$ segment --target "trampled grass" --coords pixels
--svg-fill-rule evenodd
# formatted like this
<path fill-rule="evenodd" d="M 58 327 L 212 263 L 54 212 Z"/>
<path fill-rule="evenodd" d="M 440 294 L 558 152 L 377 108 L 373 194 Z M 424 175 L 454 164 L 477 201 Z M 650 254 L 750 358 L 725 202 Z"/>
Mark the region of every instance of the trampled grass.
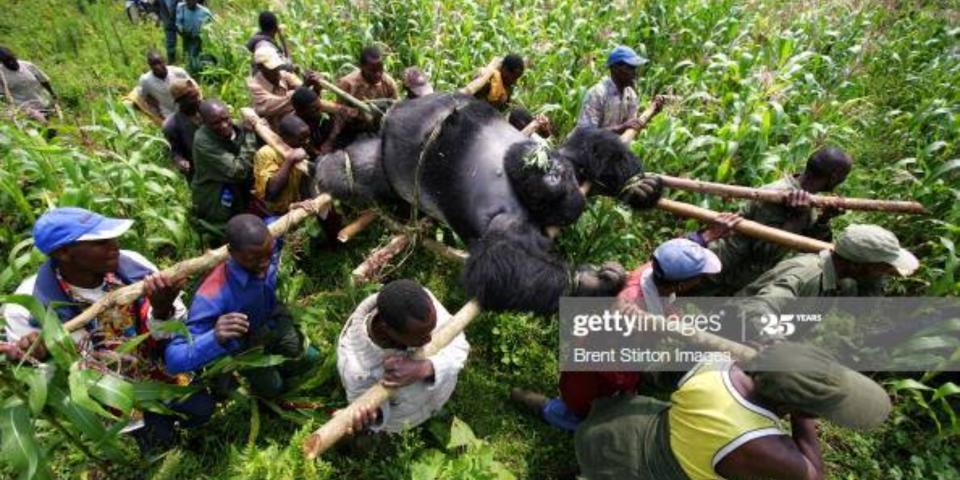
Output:
<path fill-rule="evenodd" d="M 669 0 L 660 2 L 622 1 L 295 1 L 210 0 L 218 18 L 205 45 L 217 61 L 201 75 L 205 96 L 226 99 L 236 109 L 249 103 L 244 82 L 250 63 L 243 43 L 255 30 L 255 15 L 262 8 L 277 8 L 296 62 L 335 75 L 347 72 L 361 46 L 377 40 L 389 53 L 387 68 L 396 78 L 407 65 L 420 65 L 440 91 L 459 87 L 494 56 L 516 50 L 531 61 L 515 97 L 521 105 L 550 116 L 561 133 L 571 129 L 584 91 L 604 76 L 605 53 L 621 42 L 635 47 L 652 60 L 637 85 L 643 99 L 665 91 L 681 96 L 642 133 L 634 147 L 650 171 L 756 186 L 799 169 L 810 152 L 827 143 L 844 148 L 856 159 L 855 171 L 840 192 L 848 196 L 921 200 L 932 213 L 926 217 L 847 213 L 835 225 L 869 221 L 890 228 L 924 263 L 919 275 L 893 286 L 896 293 L 939 296 L 960 294 L 955 246 L 960 236 L 960 6 L 955 2 L 929 2 Z M 147 48 L 163 48 L 162 31 L 149 25 L 129 25 L 119 0 L 11 0 L 4 4 L 10 14 L 0 18 L 0 42 L 46 70 L 61 95 L 68 119 L 50 143 L 34 127 L 0 122 L 0 291 L 9 292 L 43 260 L 28 242 L 32 220 L 51 205 L 78 205 L 138 220 L 136 229 L 123 242 L 165 265 L 201 252 L 189 221 L 189 193 L 177 174 L 168 168 L 157 129 L 118 102 L 147 67 L 142 59 Z M 263 407 L 253 416 L 249 400 L 229 402 L 210 425 L 190 435 L 177 452 L 146 468 L 136 465 L 135 449 L 129 448 L 130 464 L 115 465 L 110 477 L 155 478 L 559 478 L 575 467 L 571 438 L 516 410 L 506 399 L 511 385 L 556 393 L 557 318 L 484 314 L 468 333 L 472 354 L 446 413 L 431 425 L 363 454 L 337 450 L 312 463 L 302 459 L 299 443 L 320 421 L 298 417 L 302 426 Z M 827 426 L 823 443 L 831 478 L 959 478 L 955 402 L 935 400 L 922 384 L 889 379 L 898 404 L 893 417 L 881 431 L 863 435 Z M 338 253 L 312 250 L 303 233 L 296 235 L 286 256 L 282 297 L 295 306 L 306 331 L 327 360 L 318 384 L 303 394 L 332 408 L 345 404 L 331 360 L 341 323 L 372 287 L 350 287 L 349 271 L 390 233 L 378 227 L 365 232 Z M 630 268 L 644 262 L 656 244 L 696 225 L 659 212 L 632 213 L 606 200 L 595 200 L 587 215 L 560 237 L 559 248 L 574 263 L 618 260 Z M 413 277 L 430 287 L 451 311 L 466 301 L 457 280 L 460 268 L 417 250 L 388 278 Z M 38 420 L 41 443 L 53 447 L 47 457 L 57 477 L 78 479 L 93 466 Z M 452 418 L 465 420 L 481 443 L 448 448 Z M 672 197 L 728 211 L 737 207 L 714 198 L 674 192 Z M 248 444 L 253 417 L 260 433 Z M 925 379 L 933 389 L 947 378 Z M 0 463 L 0 472 L 12 475 L 9 463 Z"/>

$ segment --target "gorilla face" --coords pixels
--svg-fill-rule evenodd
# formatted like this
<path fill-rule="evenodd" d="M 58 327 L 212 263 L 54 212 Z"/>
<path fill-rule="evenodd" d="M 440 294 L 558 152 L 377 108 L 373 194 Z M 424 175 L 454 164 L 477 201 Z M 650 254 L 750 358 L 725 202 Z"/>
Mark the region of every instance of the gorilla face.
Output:
<path fill-rule="evenodd" d="M 575 170 L 572 164 L 562 156 L 547 152 L 534 142 L 526 142 L 512 146 L 507 153 L 505 163 L 506 170 L 514 191 L 533 222 L 540 226 L 564 226 L 572 224 L 582 213 L 585 207 L 585 200 L 579 189 Z"/>

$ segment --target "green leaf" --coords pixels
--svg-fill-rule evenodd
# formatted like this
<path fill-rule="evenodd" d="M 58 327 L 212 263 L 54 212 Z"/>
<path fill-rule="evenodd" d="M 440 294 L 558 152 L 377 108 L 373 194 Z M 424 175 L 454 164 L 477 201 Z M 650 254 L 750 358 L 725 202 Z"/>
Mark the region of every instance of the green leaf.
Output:
<path fill-rule="evenodd" d="M 142 402 L 158 401 L 165 402 L 181 399 L 198 391 L 199 387 L 194 385 L 184 386 L 160 382 L 150 381 L 140 381 L 132 383 L 132 394 L 136 405 Z"/>
<path fill-rule="evenodd" d="M 90 395 L 101 403 L 121 411 L 125 415 L 129 415 L 134 405 L 134 392 L 133 385 L 129 382 L 119 377 L 112 374 L 105 374 L 91 386 L 89 390 Z"/>
<path fill-rule="evenodd" d="M 200 378 L 209 378 L 243 369 L 252 368 L 261 368 L 279 365 L 285 361 L 284 356 L 264 354 L 262 346 L 234 356 L 229 355 L 219 359 L 210 366 L 206 368 Z"/>
<path fill-rule="evenodd" d="M 70 397 L 72 401 L 81 407 L 104 417 L 115 420 L 118 418 L 106 410 L 90 396 L 90 387 L 98 381 L 99 373 L 81 368 L 79 361 L 72 364 L 70 367 L 68 382 L 70 390 Z"/>
<path fill-rule="evenodd" d="M 454 417 L 451 424 L 450 433 L 450 439 L 446 447 L 448 450 L 463 447 L 468 447 L 476 445 L 480 443 L 471 429 L 468 424 L 457 417 Z"/>
<path fill-rule="evenodd" d="M 33 426 L 30 420 L 29 411 L 24 404 L 17 399 L 5 405 L 0 412 L 0 438 L 2 438 L 2 458 L 15 470 L 20 472 L 19 479 L 32 479 L 37 475 L 40 464 L 41 451 L 37 443 Z"/>
<path fill-rule="evenodd" d="M 47 401 L 48 391 L 48 385 L 54 374 L 53 370 L 57 367 L 50 364 L 42 364 L 36 368 L 23 368 L 15 370 L 15 377 L 29 386 L 28 399 L 31 412 L 35 415 L 39 415 L 43 409 Z"/>
<path fill-rule="evenodd" d="M 439 478 L 444 466 L 446 462 L 446 458 L 443 453 L 435 449 L 428 450 L 410 466 L 410 478 L 413 480 L 435 480 Z"/>
<path fill-rule="evenodd" d="M 146 339 L 150 337 L 151 333 L 144 333 L 126 341 L 118 347 L 115 351 L 121 354 L 129 354 L 137 349 Z"/>

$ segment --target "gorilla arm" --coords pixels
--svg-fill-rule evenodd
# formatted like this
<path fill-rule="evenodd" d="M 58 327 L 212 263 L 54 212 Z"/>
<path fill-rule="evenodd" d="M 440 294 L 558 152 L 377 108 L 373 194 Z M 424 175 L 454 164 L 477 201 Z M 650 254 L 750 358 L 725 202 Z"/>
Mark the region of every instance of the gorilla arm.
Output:
<path fill-rule="evenodd" d="M 539 314 L 549 314 L 558 311 L 560 297 L 565 295 L 578 296 L 614 296 L 621 288 L 626 278 L 623 268 L 614 263 L 605 264 L 599 268 L 587 265 L 574 269 L 550 252 L 552 241 L 533 225 L 514 216 L 502 215 L 495 218 L 482 238 L 472 243 L 463 278 L 467 293 L 478 300 L 484 309 L 500 311 L 506 310 L 529 311 Z"/>

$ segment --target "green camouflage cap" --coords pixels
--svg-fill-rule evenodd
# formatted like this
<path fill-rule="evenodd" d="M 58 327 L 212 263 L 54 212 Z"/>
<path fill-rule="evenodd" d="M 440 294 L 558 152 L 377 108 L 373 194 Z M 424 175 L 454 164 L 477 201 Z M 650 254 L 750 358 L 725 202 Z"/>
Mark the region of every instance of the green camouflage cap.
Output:
<path fill-rule="evenodd" d="M 893 233 L 881 227 L 874 225 L 849 225 L 836 240 L 834 250 L 837 255 L 852 262 L 861 263 L 886 263 L 892 265 L 901 276 L 909 276 L 918 268 L 919 263 L 916 257 L 908 251 L 900 247 L 900 243 Z"/>
<path fill-rule="evenodd" d="M 745 369 L 753 374 L 759 396 L 791 411 L 798 411 L 820 417 L 842 426 L 859 430 L 867 430 L 879 426 L 890 414 L 892 407 L 889 397 L 881 386 L 869 378 L 840 364 L 827 352 L 815 346 L 786 342 L 767 347 L 745 365 Z"/>

